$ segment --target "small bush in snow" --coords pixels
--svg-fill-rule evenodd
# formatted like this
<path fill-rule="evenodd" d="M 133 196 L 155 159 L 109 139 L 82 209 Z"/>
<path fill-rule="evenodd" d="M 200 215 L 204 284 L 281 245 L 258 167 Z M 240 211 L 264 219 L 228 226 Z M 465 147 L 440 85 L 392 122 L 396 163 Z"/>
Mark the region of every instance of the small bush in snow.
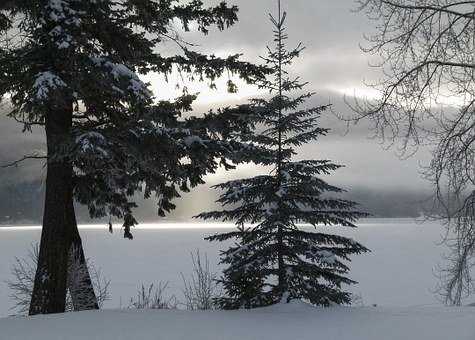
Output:
<path fill-rule="evenodd" d="M 27 255 L 23 258 L 16 257 L 14 263 L 11 268 L 13 279 L 6 281 L 7 285 L 11 292 L 10 297 L 14 303 L 12 310 L 19 314 L 27 314 L 29 309 L 30 302 L 33 289 L 36 270 L 39 254 L 39 247 L 37 243 L 31 245 Z M 110 296 L 109 289 L 110 281 L 104 278 L 100 269 L 97 269 L 91 261 L 87 260 L 87 265 L 90 271 L 91 279 L 97 299 L 99 307 L 102 307 L 105 301 L 110 300 Z M 70 312 L 74 310 L 71 298 L 68 292 L 66 299 L 66 311 Z"/>
<path fill-rule="evenodd" d="M 147 287 L 143 284 L 141 286 L 137 291 L 136 297 L 130 299 L 128 308 L 135 309 L 176 309 L 178 304 L 177 300 L 174 296 L 166 297 L 165 293 L 168 287 L 168 282 L 159 282 L 157 285 L 151 284 Z"/>
<path fill-rule="evenodd" d="M 216 273 L 211 272 L 209 266 L 209 261 L 206 255 L 202 258 L 198 249 L 195 253 L 191 253 L 192 264 L 193 266 L 192 272 L 189 278 L 187 278 L 182 274 L 181 274 L 184 286 L 183 291 L 185 308 L 189 310 L 207 310 L 216 308 L 215 301 L 219 294 L 219 288 L 217 282 L 217 277 Z"/>

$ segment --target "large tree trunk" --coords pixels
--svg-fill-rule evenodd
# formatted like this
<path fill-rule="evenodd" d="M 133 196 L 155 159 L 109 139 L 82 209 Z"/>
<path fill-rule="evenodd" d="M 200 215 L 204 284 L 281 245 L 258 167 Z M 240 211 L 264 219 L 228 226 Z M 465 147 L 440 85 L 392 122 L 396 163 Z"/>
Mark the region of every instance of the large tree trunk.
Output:
<path fill-rule="evenodd" d="M 66 157 L 56 157 L 71 139 L 72 110 L 68 109 L 50 110 L 45 120 L 48 155 L 45 202 L 42 231 L 38 263 L 29 313 L 31 315 L 37 314 L 60 313 L 65 311 L 66 292 L 68 283 L 72 284 L 71 295 L 76 304 L 80 305 L 83 298 L 79 298 L 79 286 L 68 279 L 68 271 L 69 263 L 82 263 L 82 268 L 86 268 L 87 278 L 80 281 L 89 283 L 88 293 L 89 297 L 94 294 L 87 269 L 74 214 L 73 197 L 72 166 Z M 94 308 L 98 308 L 94 296 Z"/>
<path fill-rule="evenodd" d="M 74 310 L 76 311 L 96 309 L 99 309 L 97 298 L 95 294 L 83 249 L 81 239 L 78 231 L 73 202 L 71 200 L 69 212 L 70 212 L 69 216 L 71 225 L 75 226 L 75 230 L 69 253 L 68 270 L 67 285 L 71 298 Z"/>
<path fill-rule="evenodd" d="M 70 165 L 49 159 L 47 169 L 46 190 L 43 223 L 38 264 L 29 312 L 31 316 L 37 314 L 60 313 L 65 311 L 65 305 L 67 282 L 67 272 L 72 230 L 68 218 L 69 202 L 72 198 L 72 170 Z M 51 127 L 49 132 L 47 123 L 48 154 L 53 149 L 52 144 L 58 142 L 58 138 L 51 135 Z"/>

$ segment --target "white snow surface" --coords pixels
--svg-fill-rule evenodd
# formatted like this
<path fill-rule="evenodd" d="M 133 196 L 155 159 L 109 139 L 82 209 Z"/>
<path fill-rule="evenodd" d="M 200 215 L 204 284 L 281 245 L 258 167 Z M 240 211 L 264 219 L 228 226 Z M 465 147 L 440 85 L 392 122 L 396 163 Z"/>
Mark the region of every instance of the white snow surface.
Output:
<path fill-rule="evenodd" d="M 24 257 L 31 243 L 40 240 L 40 227 L 0 227 L 0 333 L 0 340 L 34 339 L 38 340 L 111 339 L 218 340 L 277 339 L 296 340 L 300 339 L 325 340 L 426 340 L 475 340 L 475 307 L 444 307 L 434 293 L 437 282 L 434 269 L 442 260 L 441 254 L 447 250 L 439 244 L 445 229 L 438 223 L 417 224 L 411 219 L 372 219 L 360 221 L 358 229 L 322 228 L 326 232 L 333 231 L 343 236 L 352 238 L 372 249 L 371 253 L 353 257 L 350 274 L 359 284 L 348 288 L 362 298 L 352 307 L 314 308 L 301 303 L 286 304 L 256 310 L 195 312 L 183 311 L 145 311 L 117 310 L 121 306 L 125 308 L 141 283 L 148 284 L 169 281 L 168 296 L 173 294 L 182 299 L 182 282 L 180 274 L 189 275 L 191 268 L 190 252 L 199 249 L 208 256 L 212 271 L 219 271 L 218 260 L 219 250 L 230 244 L 208 243 L 202 237 L 231 229 L 230 224 L 163 223 L 135 227 L 133 241 L 123 239 L 118 225 L 113 235 L 109 234 L 106 225 L 82 226 L 80 230 L 87 255 L 111 282 L 112 300 L 106 302 L 106 310 L 98 312 L 85 312 L 27 318 L 6 316 L 13 313 L 9 290 L 5 281 L 11 279 L 10 268 L 15 256 Z M 463 301 L 466 306 L 474 302 L 474 296 Z"/>
<path fill-rule="evenodd" d="M 168 295 L 176 295 L 179 300 L 183 299 L 182 292 L 183 285 L 180 273 L 189 274 L 191 270 L 191 262 L 190 253 L 198 249 L 209 257 L 211 270 L 219 273 L 222 268 L 218 263 L 220 250 L 230 246 L 232 242 L 207 242 L 202 238 L 221 232 L 230 231 L 233 225 L 216 223 L 167 223 L 163 221 L 156 224 L 140 224 L 134 231 L 134 241 L 124 239 L 119 225 L 115 226 L 114 234 L 110 234 L 106 225 L 81 226 L 80 230 L 86 254 L 111 282 L 110 289 L 112 299 L 106 302 L 105 308 L 112 309 L 127 306 L 130 298 L 136 294 L 137 289 L 142 283 L 146 285 L 160 281 L 169 282 Z M 405 307 L 442 306 L 435 292 L 438 282 L 435 269 L 438 265 L 443 265 L 442 254 L 448 250 L 439 244 L 444 234 L 444 228 L 438 223 L 416 224 L 413 219 L 370 219 L 361 221 L 358 229 L 348 228 L 322 228 L 322 232 L 334 232 L 359 242 L 371 249 L 370 253 L 352 257 L 351 269 L 349 277 L 359 283 L 346 288 L 360 297 L 364 305 L 374 305 L 389 307 Z M 41 231 L 39 227 L 0 227 L 0 311 L 0 318 L 13 314 L 10 292 L 5 281 L 12 279 L 11 269 L 16 257 L 25 257 L 32 243 L 39 242 Z M 463 301 L 464 305 L 474 303 L 475 295 Z M 151 203 L 150 209 L 154 209 L 155 203 Z"/>
<path fill-rule="evenodd" d="M 80 339 L 97 340 L 227 340 L 316 340 L 320 339 L 335 340 L 475 340 L 475 307 L 454 308 L 442 307 L 398 308 L 362 307 L 344 307 L 316 308 L 300 302 L 292 302 L 254 310 L 220 311 L 143 310 L 142 311 L 120 310 L 93 311 L 30 317 L 13 317 L 0 319 L 0 340 L 25 340 L 29 339 L 42 340 L 76 340 Z"/>

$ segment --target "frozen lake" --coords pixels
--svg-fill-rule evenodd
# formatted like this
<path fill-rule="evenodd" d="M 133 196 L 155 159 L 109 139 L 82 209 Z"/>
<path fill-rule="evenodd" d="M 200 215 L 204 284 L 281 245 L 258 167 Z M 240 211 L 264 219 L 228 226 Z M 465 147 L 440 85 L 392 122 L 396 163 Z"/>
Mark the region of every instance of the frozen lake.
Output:
<path fill-rule="evenodd" d="M 399 306 L 403 307 L 441 304 L 434 293 L 437 281 L 433 271 L 441 259 L 441 254 L 446 250 L 439 244 L 443 230 L 441 225 L 433 222 L 422 224 L 415 223 L 414 219 L 368 219 L 359 223 L 360 227 L 356 230 L 345 231 L 340 228 L 332 229 L 337 233 L 355 238 L 373 251 L 370 253 L 354 257 L 350 277 L 360 283 L 350 289 L 362 297 L 364 304 L 377 304 L 383 306 Z M 225 224 L 170 223 L 157 225 L 144 225 L 134 230 L 134 241 L 123 239 L 122 234 L 117 227 L 113 235 L 109 234 L 106 226 L 81 226 L 81 233 L 87 257 L 91 258 L 97 266 L 111 282 L 112 300 L 107 302 L 106 307 L 111 308 L 127 305 L 130 297 L 134 295 L 138 286 L 142 283 L 146 284 L 168 280 L 171 294 L 176 294 L 180 300 L 182 283 L 180 273 L 187 275 L 191 270 L 190 252 L 199 249 L 202 254 L 206 253 L 214 270 L 219 270 L 217 265 L 219 250 L 225 247 L 225 244 L 210 243 L 202 239 L 206 236 L 233 227 Z M 4 281 L 10 279 L 10 269 L 15 257 L 24 257 L 31 244 L 39 240 L 40 227 L 20 227 L 10 228 L 0 227 L 0 317 L 8 315 L 11 305 L 8 289 Z"/>

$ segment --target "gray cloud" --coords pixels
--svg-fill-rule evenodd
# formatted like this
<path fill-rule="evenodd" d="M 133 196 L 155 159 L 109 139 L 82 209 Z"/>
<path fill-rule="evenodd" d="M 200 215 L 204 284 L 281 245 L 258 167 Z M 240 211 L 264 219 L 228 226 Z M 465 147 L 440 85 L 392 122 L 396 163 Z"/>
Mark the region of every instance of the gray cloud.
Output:
<path fill-rule="evenodd" d="M 419 163 L 428 160 L 429 154 L 424 150 L 415 157 L 404 160 L 400 160 L 394 151 L 388 151 L 375 140 L 369 138 L 370 133 L 368 125 L 361 125 L 351 129 L 345 135 L 346 125 L 335 117 L 331 112 L 327 111 L 322 117 L 321 125 L 332 129 L 329 135 L 316 142 L 299 149 L 299 158 L 318 159 L 329 159 L 346 166 L 326 178 L 330 183 L 349 190 L 348 197 L 361 203 L 366 210 L 378 216 L 415 216 L 423 209 L 419 203 L 431 194 L 428 185 L 419 175 Z M 0 216 L 8 216 L 20 219 L 37 221 L 42 205 L 45 172 L 41 161 L 31 161 L 16 168 L 1 169 L 0 200 L 11 201 L 12 194 L 18 200 L 28 202 L 22 206 L 34 207 L 32 214 L 21 208 L 17 214 L 10 211 L 11 205 L 0 206 Z M 223 172 L 208 176 L 206 185 L 198 187 L 189 194 L 185 194 L 177 203 L 178 209 L 167 218 L 174 220 L 186 220 L 202 211 L 216 207 L 214 203 L 218 193 L 208 187 L 214 184 L 233 178 L 247 177 L 267 170 L 251 165 L 246 165 L 228 173 Z M 44 148 L 44 137 L 39 129 L 31 133 L 22 134 L 20 126 L 8 118 L 0 116 L 0 134 L 4 137 L 0 146 L 0 162 L 16 159 L 38 148 Z M 341 93 L 327 92 L 316 96 L 308 105 L 316 105 L 331 102 L 342 112 L 350 109 L 343 103 Z M 145 201 L 138 196 L 139 206 L 137 213 L 141 221 L 150 221 L 157 220 L 156 211 L 156 204 L 153 200 Z M 78 207 L 79 221 L 89 222 L 86 209 Z M 37 190 L 32 193 L 32 189 L 36 184 Z"/>
<path fill-rule="evenodd" d="M 318 92 L 308 105 L 332 104 L 335 111 L 344 114 L 351 114 L 350 110 L 343 100 L 343 91 L 352 93 L 352 88 L 361 88 L 364 80 L 373 80 L 379 78 L 379 73 L 368 66 L 368 57 L 360 51 L 359 45 L 363 40 L 363 34 L 371 31 L 371 24 L 363 14 L 351 12 L 356 6 L 353 0 L 324 1 L 290 0 L 282 1 L 288 13 L 289 47 L 301 41 L 308 47 L 291 70 L 310 83 L 308 90 Z M 301 149 L 299 158 L 327 158 L 346 166 L 327 179 L 331 183 L 349 190 L 348 197 L 359 201 L 368 211 L 380 216 L 415 216 L 422 209 L 419 203 L 430 194 L 430 187 L 419 175 L 420 163 L 426 163 L 429 158 L 428 150 L 421 150 L 415 157 L 402 161 L 396 156 L 396 150 L 387 151 L 375 140 L 370 139 L 370 125 L 366 122 L 354 127 L 345 135 L 346 125 L 329 112 L 320 119 L 322 126 L 331 128 L 332 132 L 326 137 Z M 268 20 L 267 12 L 275 12 L 276 0 L 235 0 L 240 9 L 240 22 L 225 33 L 213 31 L 206 37 L 191 33 L 183 34 L 184 38 L 199 45 L 198 49 L 204 52 L 214 51 L 220 55 L 231 53 L 244 53 L 243 58 L 255 62 L 259 61 L 258 56 L 265 54 L 265 47 L 271 40 L 272 29 Z M 35 214 L 24 218 L 37 219 L 42 206 L 42 188 L 45 172 L 40 162 L 29 162 L 18 168 L 0 169 L 0 200 L 7 200 L 9 195 L 28 196 L 28 188 L 34 183 L 39 189 L 33 196 L 37 206 Z M 36 130 L 32 133 L 21 134 L 21 127 L 13 121 L 2 116 L 0 120 L 0 163 L 18 158 L 36 149 L 45 149 L 44 136 L 41 130 Z M 178 209 L 168 218 L 173 219 L 187 219 L 203 210 L 212 209 L 217 193 L 208 187 L 226 179 L 249 176 L 260 170 L 250 166 L 244 166 L 231 173 L 210 176 L 207 184 L 196 189 L 178 202 Z M 155 201 L 145 202 L 141 201 L 138 213 L 141 220 L 156 220 Z M 215 105 L 199 104 L 194 107 L 197 112 L 206 111 Z M 79 219 L 87 222 L 87 213 L 84 208 L 79 208 Z M 168 43 L 163 50 L 164 54 L 173 51 L 172 43 Z M 0 206 L 0 216 L 8 214 L 7 207 Z M 239 102 L 234 100 L 220 105 L 232 105 Z M 217 2 L 213 0 L 208 0 L 208 4 Z M 204 96 L 213 94 L 203 92 Z M 28 215 L 23 209 L 21 214 Z"/>

